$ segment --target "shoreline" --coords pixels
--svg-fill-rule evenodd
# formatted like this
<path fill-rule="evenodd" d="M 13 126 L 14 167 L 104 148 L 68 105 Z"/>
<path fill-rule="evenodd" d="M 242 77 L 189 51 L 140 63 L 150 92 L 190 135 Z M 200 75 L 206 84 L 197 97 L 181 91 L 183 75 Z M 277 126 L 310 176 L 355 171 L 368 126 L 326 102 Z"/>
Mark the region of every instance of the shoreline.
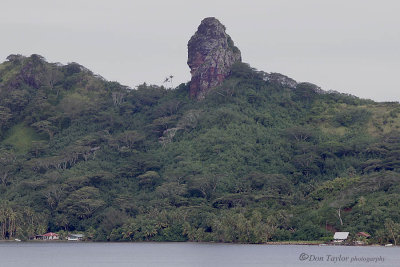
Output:
<path fill-rule="evenodd" d="M 310 246 L 344 246 L 351 247 L 355 246 L 360 247 L 387 247 L 386 245 L 376 244 L 353 245 L 349 244 L 331 243 L 327 243 L 323 241 L 275 241 L 257 244 L 251 243 L 235 243 L 213 242 L 197 242 L 187 241 L 183 242 L 169 241 L 164 241 L 160 242 L 154 241 L 119 241 L 121 242 L 115 241 L 79 241 L 57 240 L 23 240 L 19 241 L 13 240 L 0 240 L 0 243 L 155 243 L 162 244 L 175 243 L 204 244 L 227 245 L 264 245 L 285 246 L 289 245 Z M 391 247 L 397 247 L 392 245 Z"/>

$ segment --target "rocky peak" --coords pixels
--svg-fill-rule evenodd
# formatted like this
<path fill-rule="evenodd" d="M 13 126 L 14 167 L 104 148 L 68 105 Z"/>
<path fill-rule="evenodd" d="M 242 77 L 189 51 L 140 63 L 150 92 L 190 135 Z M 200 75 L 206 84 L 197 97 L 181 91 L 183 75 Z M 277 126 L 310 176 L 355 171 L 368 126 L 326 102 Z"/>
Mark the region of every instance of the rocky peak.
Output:
<path fill-rule="evenodd" d="M 191 70 L 191 74 L 190 95 L 192 98 L 203 99 L 210 89 L 221 84 L 225 78 L 229 75 L 231 66 L 236 62 L 241 62 L 241 55 L 240 50 L 236 47 L 228 34 L 225 33 L 226 29 L 224 25 L 220 23 L 215 17 L 210 17 L 202 20 L 196 33 L 191 38 L 188 43 L 188 64 Z"/>

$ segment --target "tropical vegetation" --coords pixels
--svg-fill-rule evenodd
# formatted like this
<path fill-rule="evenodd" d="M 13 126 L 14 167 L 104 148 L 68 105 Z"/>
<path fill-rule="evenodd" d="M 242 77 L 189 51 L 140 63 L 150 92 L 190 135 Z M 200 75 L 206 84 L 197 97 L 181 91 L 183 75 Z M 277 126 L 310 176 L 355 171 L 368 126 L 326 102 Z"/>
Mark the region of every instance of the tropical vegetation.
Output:
<path fill-rule="evenodd" d="M 231 75 L 202 101 L 191 100 L 188 94 L 189 83 L 173 88 L 143 84 L 134 89 L 104 79 L 75 62 L 65 65 L 48 62 L 38 54 L 30 56 L 10 55 L 0 68 L 0 239 L 26 239 L 45 232 L 82 231 L 90 241 L 198 241 L 259 243 L 290 240 L 325 240 L 331 238 L 334 231 L 369 232 L 376 243 L 397 242 L 400 236 L 400 103 L 379 103 L 336 92 L 323 92 L 311 83 L 301 83 L 294 89 L 266 79 L 264 74 L 243 63 L 234 64 Z"/>

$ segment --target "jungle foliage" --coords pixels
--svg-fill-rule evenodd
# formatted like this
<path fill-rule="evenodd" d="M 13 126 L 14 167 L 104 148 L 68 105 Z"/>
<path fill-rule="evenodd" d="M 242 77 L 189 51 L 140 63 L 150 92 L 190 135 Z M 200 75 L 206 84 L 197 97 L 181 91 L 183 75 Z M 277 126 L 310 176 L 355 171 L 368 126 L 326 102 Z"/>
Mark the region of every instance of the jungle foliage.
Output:
<path fill-rule="evenodd" d="M 77 63 L 65 65 L 49 63 L 38 54 L 27 57 L 12 54 L 0 67 L 0 239 L 25 238 L 48 231 L 83 231 L 90 240 L 133 241 L 208 241 L 258 243 L 281 240 L 317 240 L 332 237 L 332 231 L 369 232 L 376 242 L 396 242 L 400 235 L 400 105 L 396 103 L 379 103 L 335 92 L 319 92 L 306 83 L 292 89 L 263 80 L 263 74 L 244 64 L 235 65 L 229 78 L 200 102 L 189 99 L 187 83 L 172 89 L 144 84 L 133 89 L 103 79 Z"/>

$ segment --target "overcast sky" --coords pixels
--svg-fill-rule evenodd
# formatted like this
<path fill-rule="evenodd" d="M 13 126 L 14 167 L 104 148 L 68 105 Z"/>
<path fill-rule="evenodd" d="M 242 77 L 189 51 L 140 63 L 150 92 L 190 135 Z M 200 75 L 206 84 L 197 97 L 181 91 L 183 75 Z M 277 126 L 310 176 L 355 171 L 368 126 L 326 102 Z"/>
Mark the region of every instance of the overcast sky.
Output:
<path fill-rule="evenodd" d="M 242 52 L 243 61 L 260 70 L 281 73 L 300 81 L 312 82 L 327 90 L 333 90 L 379 101 L 400 101 L 400 1 L 392 0 L 290 0 L 250 0 L 246 1 L 224 0 L 170 0 L 166 1 L 106 0 L 1 0 L 0 33 L 0 58 L 3 62 L 9 54 L 40 54 L 50 62 L 76 62 L 109 80 L 113 80 L 132 87 L 144 82 L 161 85 L 166 76 L 174 75 L 174 86 L 191 79 L 187 63 L 187 43 L 204 17 L 215 16 L 226 26 L 228 33 Z"/>

